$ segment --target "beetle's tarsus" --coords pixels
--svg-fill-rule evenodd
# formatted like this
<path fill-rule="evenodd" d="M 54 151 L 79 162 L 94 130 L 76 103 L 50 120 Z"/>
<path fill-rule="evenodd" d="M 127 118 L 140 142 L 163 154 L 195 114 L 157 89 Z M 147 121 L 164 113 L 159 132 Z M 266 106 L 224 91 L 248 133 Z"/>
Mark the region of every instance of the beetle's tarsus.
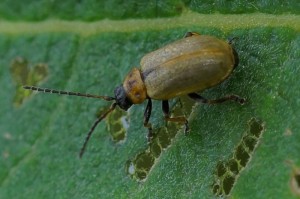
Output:
<path fill-rule="evenodd" d="M 246 99 L 241 97 L 237 95 L 231 95 L 223 97 L 229 100 L 232 100 L 242 105 L 246 102 Z"/>
<path fill-rule="evenodd" d="M 241 105 L 245 104 L 246 100 L 245 98 L 241 98 L 240 97 L 239 102 Z"/>
<path fill-rule="evenodd" d="M 189 130 L 188 123 L 187 119 L 183 116 L 175 117 L 170 117 L 169 105 L 168 100 L 163 100 L 162 103 L 162 108 L 164 115 L 165 120 L 167 121 L 180 123 L 185 125 L 185 131 L 184 129 L 185 134 L 187 134 Z"/>
<path fill-rule="evenodd" d="M 144 112 L 144 128 L 145 126 L 148 130 L 148 134 L 147 137 L 148 143 L 152 140 L 153 136 L 152 130 L 152 126 L 150 122 L 149 124 L 149 120 L 151 115 L 152 107 L 152 103 L 151 99 L 148 99 L 148 102 L 146 108 Z"/>
<path fill-rule="evenodd" d="M 148 130 L 147 140 L 149 144 L 151 142 L 154 136 L 153 137 L 152 127 L 149 127 Z"/>
<path fill-rule="evenodd" d="M 187 136 L 190 132 L 190 130 L 187 119 L 185 123 L 184 126 L 185 124 L 184 131 L 184 135 Z"/>

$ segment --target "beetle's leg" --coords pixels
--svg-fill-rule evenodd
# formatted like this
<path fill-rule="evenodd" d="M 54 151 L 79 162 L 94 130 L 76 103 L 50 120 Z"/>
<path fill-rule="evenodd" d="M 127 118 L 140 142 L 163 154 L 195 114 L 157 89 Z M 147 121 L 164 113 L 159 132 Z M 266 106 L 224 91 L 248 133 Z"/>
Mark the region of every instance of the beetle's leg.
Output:
<path fill-rule="evenodd" d="M 232 45 L 234 41 L 240 39 L 237 37 L 231 37 L 227 39 L 228 44 Z"/>
<path fill-rule="evenodd" d="M 152 127 L 151 123 L 149 123 L 150 115 L 151 117 L 152 106 L 152 102 L 150 98 L 149 97 L 148 102 L 146 108 L 144 112 L 144 128 L 145 126 L 148 130 L 148 134 L 147 136 L 148 142 L 153 138 Z"/>
<path fill-rule="evenodd" d="M 181 123 L 185 125 L 185 129 L 184 131 L 186 135 L 189 130 L 188 123 L 187 119 L 183 116 L 175 117 L 170 118 L 172 117 L 170 117 L 169 106 L 168 100 L 163 100 L 162 103 L 162 108 L 164 115 L 164 117 L 166 121 L 175 122 Z"/>
<path fill-rule="evenodd" d="M 199 33 L 193 32 L 186 32 L 184 36 L 184 38 L 189 37 L 195 35 L 201 35 Z"/>
<path fill-rule="evenodd" d="M 222 103 L 226 101 L 230 101 L 229 100 L 237 102 L 241 104 L 244 104 L 246 100 L 244 99 L 246 98 L 242 98 L 236 95 L 230 95 L 217 99 L 207 99 L 195 93 L 192 93 L 188 94 L 188 96 L 198 102 L 210 104 L 215 104 Z"/>

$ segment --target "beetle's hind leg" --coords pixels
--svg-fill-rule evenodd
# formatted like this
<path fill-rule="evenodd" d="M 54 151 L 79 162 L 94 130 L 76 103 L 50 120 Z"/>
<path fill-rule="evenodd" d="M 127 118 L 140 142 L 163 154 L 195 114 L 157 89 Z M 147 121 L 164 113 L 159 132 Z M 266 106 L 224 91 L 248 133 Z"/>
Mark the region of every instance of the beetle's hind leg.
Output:
<path fill-rule="evenodd" d="M 196 93 L 191 93 L 187 95 L 189 96 L 189 97 L 198 102 L 210 104 L 216 104 L 225 102 L 231 100 L 229 101 L 234 101 L 240 103 L 240 104 L 244 104 L 246 100 L 244 100 L 246 99 L 236 95 L 230 95 L 217 99 L 207 99 L 201 96 Z"/>
<path fill-rule="evenodd" d="M 147 137 L 149 143 L 153 137 L 152 128 L 152 126 L 150 122 L 149 124 L 150 115 L 151 117 L 152 106 L 152 102 L 150 98 L 149 97 L 148 102 L 146 108 L 144 112 L 144 128 L 145 126 L 148 130 L 148 134 Z"/>
<path fill-rule="evenodd" d="M 175 117 L 170 117 L 169 105 L 168 100 L 163 100 L 162 103 L 162 108 L 164 115 L 165 120 L 168 121 L 173 122 L 177 122 L 185 125 L 185 131 L 184 129 L 185 134 L 187 134 L 189 130 L 188 123 L 187 119 L 183 116 Z"/>
<path fill-rule="evenodd" d="M 234 41 L 240 39 L 237 37 L 231 37 L 227 39 L 228 44 L 232 45 L 234 42 Z"/>

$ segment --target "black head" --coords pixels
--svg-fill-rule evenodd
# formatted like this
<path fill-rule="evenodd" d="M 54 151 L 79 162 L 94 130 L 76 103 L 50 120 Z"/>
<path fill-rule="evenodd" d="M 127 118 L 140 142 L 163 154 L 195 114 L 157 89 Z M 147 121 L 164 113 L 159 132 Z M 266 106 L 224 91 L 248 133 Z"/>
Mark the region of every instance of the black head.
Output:
<path fill-rule="evenodd" d="M 116 87 L 114 91 L 115 95 L 115 99 L 118 106 L 122 109 L 126 111 L 127 110 L 131 107 L 133 103 L 131 102 L 127 96 L 125 91 L 122 85 L 121 85 L 117 87 Z"/>

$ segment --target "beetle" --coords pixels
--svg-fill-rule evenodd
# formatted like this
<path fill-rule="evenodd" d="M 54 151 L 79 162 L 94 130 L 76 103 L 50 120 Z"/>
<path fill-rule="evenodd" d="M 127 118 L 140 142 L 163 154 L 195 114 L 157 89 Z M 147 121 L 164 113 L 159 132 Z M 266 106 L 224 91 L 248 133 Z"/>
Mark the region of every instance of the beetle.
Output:
<path fill-rule="evenodd" d="M 231 100 L 243 104 L 246 100 L 236 95 L 230 95 L 217 99 L 207 99 L 196 93 L 219 84 L 229 77 L 233 70 L 239 63 L 239 58 L 237 53 L 231 45 L 231 41 L 227 42 L 212 36 L 199 34 L 194 32 L 187 32 L 183 38 L 147 54 L 141 59 L 140 68 L 133 68 L 125 78 L 122 85 L 116 87 L 114 91 L 115 97 L 104 96 L 57 90 L 32 86 L 23 86 L 24 89 L 43 92 L 94 98 L 99 98 L 108 101 L 114 101 L 108 110 L 99 117 L 96 120 L 90 129 L 78 156 L 82 157 L 88 142 L 96 126 L 111 112 L 118 106 L 122 109 L 126 111 L 134 104 L 140 104 L 147 100 L 147 104 L 144 113 L 144 125 L 148 130 L 148 140 L 152 139 L 152 128 L 149 122 L 152 108 L 152 100 L 161 100 L 164 117 L 166 121 L 177 122 L 185 125 L 185 132 L 188 132 L 188 121 L 184 116 L 174 117 L 170 117 L 169 105 L 168 100 L 183 95 L 187 95 L 192 99 L 198 102 L 210 104 L 222 103 L 226 101 Z"/>

